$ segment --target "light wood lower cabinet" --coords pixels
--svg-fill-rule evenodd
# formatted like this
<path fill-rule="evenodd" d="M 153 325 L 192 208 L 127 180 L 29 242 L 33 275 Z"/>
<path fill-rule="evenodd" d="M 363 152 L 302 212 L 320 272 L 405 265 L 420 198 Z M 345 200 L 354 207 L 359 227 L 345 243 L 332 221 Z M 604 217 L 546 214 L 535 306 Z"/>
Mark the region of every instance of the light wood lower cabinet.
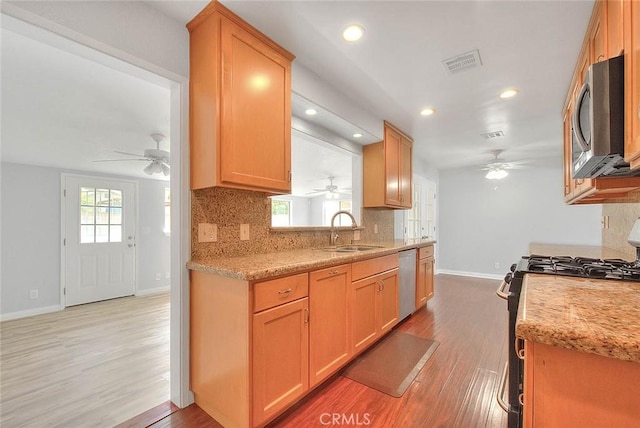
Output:
<path fill-rule="evenodd" d="M 434 254 L 434 246 L 428 246 L 419 249 L 417 260 L 416 291 L 416 309 L 418 309 L 426 304 L 428 300 L 432 298 L 434 294 L 434 266 L 435 260 L 433 256 Z"/>
<path fill-rule="evenodd" d="M 398 321 L 399 312 L 398 299 L 398 270 L 397 266 L 390 270 L 355 281 L 351 285 L 351 332 L 352 354 L 360 353 L 376 341 L 393 327 Z"/>
<path fill-rule="evenodd" d="M 253 397 L 253 418 L 256 422 L 268 420 L 278 414 L 303 395 L 309 389 L 309 372 L 308 368 L 309 346 L 309 298 L 304 298 L 254 314 L 252 338 L 253 350 Z"/>
<path fill-rule="evenodd" d="M 310 273 L 310 284 L 309 288 L 311 321 L 310 322 L 310 332 L 309 381 L 311 387 L 316 385 L 334 373 L 348 361 L 351 356 L 348 335 L 348 310 L 349 286 L 351 282 L 351 265 L 342 265 Z"/>
<path fill-rule="evenodd" d="M 191 271 L 190 324 L 190 378 L 196 404 L 224 426 L 236 428 L 263 426 L 274 419 L 312 389 L 344 366 L 354 357 L 353 344 L 359 334 L 370 327 L 374 335 L 358 346 L 358 353 L 372 344 L 398 322 L 398 255 L 394 254 L 269 280 L 250 282 L 197 271 Z M 354 293 L 356 283 L 372 284 L 364 293 Z"/>
<path fill-rule="evenodd" d="M 640 364 L 578 351 L 527 341 L 525 347 L 524 410 L 524 428 L 587 427 L 594 428 L 637 427 L 640 420 L 640 397 L 637 390 L 640 383 Z"/>

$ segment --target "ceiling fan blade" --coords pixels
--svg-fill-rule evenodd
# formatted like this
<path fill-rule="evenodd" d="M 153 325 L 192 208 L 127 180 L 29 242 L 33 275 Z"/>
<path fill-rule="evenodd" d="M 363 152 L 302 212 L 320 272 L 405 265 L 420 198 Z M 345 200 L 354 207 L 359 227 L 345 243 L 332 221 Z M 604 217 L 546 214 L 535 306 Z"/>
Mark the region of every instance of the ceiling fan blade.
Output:
<path fill-rule="evenodd" d="M 148 159 L 144 159 L 136 158 L 134 159 L 116 159 L 98 160 L 94 160 L 91 162 L 108 162 L 127 161 L 143 161 L 148 162 Z"/>
<path fill-rule="evenodd" d="M 146 157 L 144 155 L 131 153 L 119 151 L 113 151 L 116 153 L 122 154 L 130 156 L 142 157 L 142 158 Z"/>

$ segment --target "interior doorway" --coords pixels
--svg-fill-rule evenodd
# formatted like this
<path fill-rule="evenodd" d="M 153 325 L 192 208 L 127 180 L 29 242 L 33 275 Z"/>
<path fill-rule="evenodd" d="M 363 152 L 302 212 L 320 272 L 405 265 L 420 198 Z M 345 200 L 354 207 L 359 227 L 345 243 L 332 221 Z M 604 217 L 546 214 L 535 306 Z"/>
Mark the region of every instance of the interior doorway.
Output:
<path fill-rule="evenodd" d="M 165 183 L 170 186 L 171 204 L 169 208 L 171 229 L 170 238 L 171 243 L 170 262 L 171 279 L 166 272 L 161 272 L 163 279 L 170 279 L 171 289 L 171 401 L 182 407 L 192 401 L 188 388 L 188 347 L 184 346 L 188 323 L 188 300 L 184 298 L 188 285 L 188 273 L 184 267 L 189 253 L 189 239 L 183 239 L 184 234 L 188 237 L 189 228 L 184 219 L 189 219 L 188 190 L 188 178 L 187 147 L 180 142 L 186 140 L 186 124 L 188 120 L 186 113 L 187 98 L 186 79 L 169 72 L 164 72 L 156 67 L 152 68 L 160 74 L 150 72 L 140 67 L 146 64 L 98 42 L 94 42 L 86 37 L 74 33 L 45 20 L 40 20 L 27 14 L 22 16 L 13 9 L 12 13 L 17 19 L 2 15 L 2 27 L 11 26 L 13 30 L 20 26 L 29 26 L 28 21 L 36 25 L 24 32 L 28 34 L 37 34 L 39 41 L 53 44 L 59 49 L 74 43 L 72 51 L 76 54 L 81 53 L 92 60 L 107 66 L 130 74 L 140 79 L 163 85 L 170 91 L 170 114 L 171 182 Z M 119 226 L 112 222 L 108 226 Z M 127 240 L 129 235 L 123 235 Z"/>

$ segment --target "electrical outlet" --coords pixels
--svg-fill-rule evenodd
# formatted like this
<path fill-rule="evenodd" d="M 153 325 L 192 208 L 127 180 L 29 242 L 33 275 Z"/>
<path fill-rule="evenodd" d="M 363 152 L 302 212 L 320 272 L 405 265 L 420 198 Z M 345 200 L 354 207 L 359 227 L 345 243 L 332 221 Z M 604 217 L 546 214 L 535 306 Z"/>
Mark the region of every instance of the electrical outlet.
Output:
<path fill-rule="evenodd" d="M 494 264 L 494 268 L 496 269 L 500 269 L 500 264 L 499 262 L 495 262 Z"/>
<path fill-rule="evenodd" d="M 162 279 L 162 273 L 160 272 L 156 272 L 155 276 L 155 280 L 158 281 Z"/>
<path fill-rule="evenodd" d="M 39 295 L 39 290 L 37 289 L 33 289 L 29 291 L 29 299 L 38 299 Z"/>
<path fill-rule="evenodd" d="M 377 234 L 378 232 L 378 225 L 376 224 L 374 224 L 374 234 Z"/>
<path fill-rule="evenodd" d="M 361 239 L 360 232 L 359 230 L 355 230 L 354 233 L 353 238 L 355 242 L 355 240 L 359 240 Z"/>
<path fill-rule="evenodd" d="M 601 222 L 602 228 L 603 229 L 609 229 L 609 216 L 602 216 Z"/>
<path fill-rule="evenodd" d="M 205 242 L 217 242 L 217 224 L 202 223 L 198 223 L 198 242 L 202 243 Z"/>
<path fill-rule="evenodd" d="M 249 232 L 249 224 L 241 224 L 240 227 L 240 240 L 249 240 L 250 233 Z"/>
<path fill-rule="evenodd" d="M 165 279 L 170 279 L 170 272 L 165 272 Z"/>

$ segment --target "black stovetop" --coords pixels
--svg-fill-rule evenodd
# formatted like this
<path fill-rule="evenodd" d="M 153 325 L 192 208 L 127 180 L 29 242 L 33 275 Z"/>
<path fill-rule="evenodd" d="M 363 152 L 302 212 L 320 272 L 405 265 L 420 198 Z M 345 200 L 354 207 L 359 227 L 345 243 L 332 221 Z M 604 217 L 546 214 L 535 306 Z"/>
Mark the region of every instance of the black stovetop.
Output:
<path fill-rule="evenodd" d="M 598 259 L 582 257 L 558 256 L 548 256 L 533 255 L 524 257 L 518 268 L 530 273 L 537 273 L 561 275 L 578 277 L 632 281 L 640 282 L 640 264 L 637 262 L 631 262 L 619 259 Z"/>

